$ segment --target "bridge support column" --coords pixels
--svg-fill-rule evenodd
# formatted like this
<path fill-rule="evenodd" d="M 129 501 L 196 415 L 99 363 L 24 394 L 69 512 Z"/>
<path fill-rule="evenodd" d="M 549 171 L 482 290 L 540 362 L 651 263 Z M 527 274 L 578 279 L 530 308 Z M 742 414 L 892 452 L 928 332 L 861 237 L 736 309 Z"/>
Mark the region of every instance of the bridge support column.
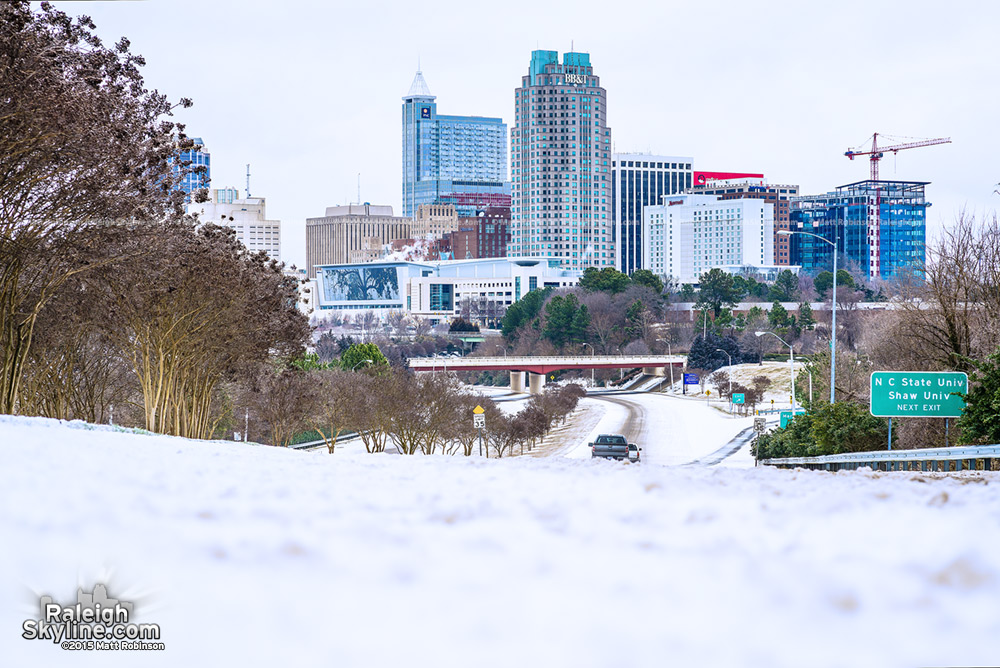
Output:
<path fill-rule="evenodd" d="M 662 377 L 666 375 L 664 367 L 643 367 L 642 372 L 646 375 L 657 376 Z"/>
<path fill-rule="evenodd" d="M 525 388 L 525 371 L 510 371 L 510 384 L 511 392 L 518 393 L 523 393 Z"/>
<path fill-rule="evenodd" d="M 528 373 L 529 387 L 529 394 L 543 394 L 546 379 L 545 374 L 539 374 L 530 372 Z"/>

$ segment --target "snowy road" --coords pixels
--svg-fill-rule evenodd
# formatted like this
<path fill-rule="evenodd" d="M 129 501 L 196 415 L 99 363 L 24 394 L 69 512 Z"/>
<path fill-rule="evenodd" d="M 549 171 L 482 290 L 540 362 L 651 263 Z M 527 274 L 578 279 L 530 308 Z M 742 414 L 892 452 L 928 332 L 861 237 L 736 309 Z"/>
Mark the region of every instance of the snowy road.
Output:
<path fill-rule="evenodd" d="M 644 463 L 656 465 L 679 465 L 691 463 L 707 465 L 726 464 L 728 457 L 710 457 L 748 427 L 752 425 L 752 418 L 734 418 L 706 405 L 704 401 L 674 397 L 665 394 L 636 392 L 626 393 L 589 394 L 588 399 L 612 407 L 577 449 L 571 451 L 569 457 L 582 458 L 590 455 L 585 446 L 600 433 L 619 433 L 625 435 L 627 439 L 643 448 L 642 456 Z M 745 462 L 745 457 L 737 457 L 736 461 Z"/>

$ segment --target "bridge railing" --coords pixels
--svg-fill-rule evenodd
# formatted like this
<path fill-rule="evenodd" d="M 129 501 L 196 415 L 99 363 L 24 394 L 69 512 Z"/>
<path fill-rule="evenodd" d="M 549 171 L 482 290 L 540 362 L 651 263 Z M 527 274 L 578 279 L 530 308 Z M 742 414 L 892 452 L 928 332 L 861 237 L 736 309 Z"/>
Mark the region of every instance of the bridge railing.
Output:
<path fill-rule="evenodd" d="M 1000 459 L 1000 445 L 956 447 L 847 453 L 814 457 L 775 458 L 759 460 L 760 464 L 784 468 L 799 468 L 834 471 L 843 470 L 853 470 L 863 467 L 869 467 L 875 470 L 892 471 L 904 470 L 915 471 L 950 471 L 975 470 L 992 471 Z"/>
<path fill-rule="evenodd" d="M 410 364 L 429 365 L 446 363 L 450 365 L 465 363 L 476 364 L 500 362 L 513 363 L 554 364 L 572 361 L 586 363 L 604 359 L 632 363 L 641 366 L 646 362 L 650 367 L 659 364 L 671 364 L 684 363 L 684 356 L 648 355 L 574 355 L 572 356 L 530 356 L 456 357 L 450 358 L 420 357 L 410 359 Z"/>

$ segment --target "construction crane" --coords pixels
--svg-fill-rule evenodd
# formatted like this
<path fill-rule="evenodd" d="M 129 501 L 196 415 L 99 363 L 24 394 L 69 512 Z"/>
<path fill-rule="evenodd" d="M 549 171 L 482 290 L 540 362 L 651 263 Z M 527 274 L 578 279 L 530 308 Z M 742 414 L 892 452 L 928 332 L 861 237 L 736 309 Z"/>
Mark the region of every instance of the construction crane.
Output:
<path fill-rule="evenodd" d="M 879 162 L 884 156 L 886 152 L 898 153 L 898 151 L 947 143 L 952 143 L 950 138 L 923 139 L 883 146 L 878 145 L 879 134 L 877 132 L 872 135 L 869 149 L 867 142 L 856 149 L 849 149 L 843 154 L 853 161 L 856 156 L 869 155 L 872 186 L 873 190 L 868 196 L 868 225 L 867 234 L 869 245 L 870 260 L 869 265 L 869 277 L 873 279 L 880 277 L 880 217 L 881 189 L 879 185 Z"/>

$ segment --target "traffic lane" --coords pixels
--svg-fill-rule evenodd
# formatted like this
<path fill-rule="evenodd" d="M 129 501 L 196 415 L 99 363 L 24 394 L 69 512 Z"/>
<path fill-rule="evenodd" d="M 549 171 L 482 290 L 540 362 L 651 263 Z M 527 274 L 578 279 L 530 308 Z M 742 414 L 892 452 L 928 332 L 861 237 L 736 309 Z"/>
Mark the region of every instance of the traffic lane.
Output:
<path fill-rule="evenodd" d="M 738 433 L 752 425 L 752 418 L 732 418 L 701 402 L 672 397 L 658 393 L 637 393 L 622 397 L 601 397 L 629 407 L 628 418 L 623 423 L 621 432 L 634 442 L 643 447 L 642 457 L 647 463 L 661 465 L 681 465 L 707 457 L 729 444 Z"/>

